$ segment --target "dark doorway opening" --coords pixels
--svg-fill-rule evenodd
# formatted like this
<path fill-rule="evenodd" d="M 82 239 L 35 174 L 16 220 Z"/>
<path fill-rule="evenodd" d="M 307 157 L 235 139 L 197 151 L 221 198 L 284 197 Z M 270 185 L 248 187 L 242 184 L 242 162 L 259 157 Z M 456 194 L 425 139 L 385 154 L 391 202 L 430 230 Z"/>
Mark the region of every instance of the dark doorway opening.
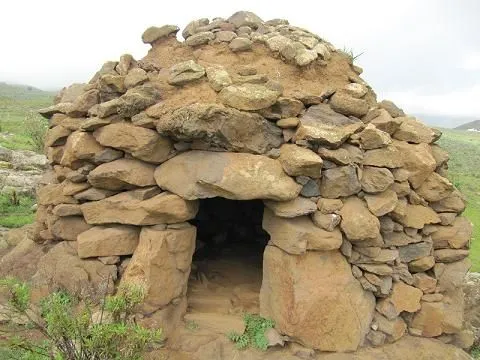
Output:
<path fill-rule="evenodd" d="M 262 229 L 262 222 L 264 206 L 262 200 L 237 201 L 220 198 L 200 199 L 200 207 L 196 218 L 190 222 L 197 227 L 197 238 L 188 291 L 189 312 L 228 314 L 240 314 L 246 312 L 259 313 L 259 295 L 262 279 L 262 266 L 264 249 L 269 240 L 269 235 Z"/>

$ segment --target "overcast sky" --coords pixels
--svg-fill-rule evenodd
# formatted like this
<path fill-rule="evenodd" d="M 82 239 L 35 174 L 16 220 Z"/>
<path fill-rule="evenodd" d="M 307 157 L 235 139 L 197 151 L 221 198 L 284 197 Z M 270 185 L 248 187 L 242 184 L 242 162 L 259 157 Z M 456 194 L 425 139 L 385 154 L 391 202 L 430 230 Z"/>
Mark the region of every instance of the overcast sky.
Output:
<path fill-rule="evenodd" d="M 99 0 L 64 1 L 44 0 L 2 1 L 0 17 L 0 81 L 28 84 L 44 89 L 57 89 L 74 82 L 87 82 L 104 61 L 118 59 L 122 53 L 131 53 L 136 58 L 144 57 L 149 47 L 141 42 L 141 33 L 150 25 L 176 24 L 183 28 L 190 20 L 205 17 L 227 17 L 239 10 L 251 10 L 265 20 L 276 18 L 287 18 L 291 24 L 305 27 L 330 41 L 338 48 L 345 47 L 362 54 L 356 62 L 365 69 L 363 76 L 377 92 L 379 99 L 390 98 L 410 113 L 480 118 L 480 0 L 406 0 L 396 1 L 352 0 L 278 1 L 252 0 L 231 1 L 185 0 L 180 1 L 148 0 L 123 1 Z"/>

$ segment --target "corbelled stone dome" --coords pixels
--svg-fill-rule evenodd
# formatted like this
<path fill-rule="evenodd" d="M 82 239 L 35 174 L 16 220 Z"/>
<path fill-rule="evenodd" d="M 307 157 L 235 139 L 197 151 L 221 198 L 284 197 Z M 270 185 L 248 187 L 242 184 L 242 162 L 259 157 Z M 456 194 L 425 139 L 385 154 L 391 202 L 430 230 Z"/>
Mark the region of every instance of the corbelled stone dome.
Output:
<path fill-rule="evenodd" d="M 186 41 L 177 41 L 178 26 L 148 27 L 141 39 L 152 46 L 147 55 L 137 62 L 130 54 L 103 65 L 88 84 L 76 84 L 62 90 L 53 105 L 40 113 L 51 120 L 46 142 L 50 167 L 39 189 L 35 241 L 57 244 L 41 261 L 35 278 L 40 286 L 61 285 L 74 292 L 89 289 L 91 296 L 99 294 L 98 286 L 108 277 L 118 283 L 144 284 L 147 295 L 137 320 L 150 326 L 163 327 L 168 335 L 178 340 L 183 317 L 202 323 L 202 309 L 223 311 L 226 318 L 241 311 L 255 311 L 275 321 L 275 328 L 284 338 L 319 351 L 344 352 L 395 342 L 407 335 L 444 339 L 464 348 L 468 332 L 464 330 L 462 280 L 469 268 L 468 251 L 472 225 L 461 215 L 465 207 L 464 199 L 446 177 L 448 155 L 435 143 L 442 135 L 386 100 L 379 102 L 373 90 L 360 76 L 363 70 L 353 63 L 353 58 L 320 37 L 280 19 L 264 21 L 251 12 L 239 12 L 228 18 L 193 20 L 182 33 Z M 191 260 L 207 254 L 194 267 L 197 276 L 200 265 L 210 264 L 233 252 L 237 256 L 249 249 L 259 249 L 258 289 L 251 291 L 242 282 L 221 303 L 216 296 L 229 287 L 204 276 L 204 288 L 217 289 L 201 302 Z M 238 262 L 229 274 L 253 271 L 248 260 Z M 392 349 L 395 359 L 428 359 Z M 444 354 L 460 355 L 460 350 L 430 342 Z M 421 351 L 428 343 L 404 338 Z"/>

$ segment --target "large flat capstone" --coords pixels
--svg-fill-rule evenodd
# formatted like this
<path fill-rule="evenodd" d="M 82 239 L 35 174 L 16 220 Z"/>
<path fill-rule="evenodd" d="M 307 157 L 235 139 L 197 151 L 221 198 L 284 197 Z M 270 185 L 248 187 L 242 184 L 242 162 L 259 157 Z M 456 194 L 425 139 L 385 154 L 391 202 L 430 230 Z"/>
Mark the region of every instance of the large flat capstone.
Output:
<path fill-rule="evenodd" d="M 264 156 L 240 153 L 227 153 L 200 151 L 190 151 L 177 156 L 160 165 L 155 171 L 154 176 L 158 186 L 180 196 L 185 199 L 190 200 L 205 198 L 220 197 L 235 200 L 268 199 L 283 201 L 291 200 L 298 196 L 301 186 L 284 173 L 280 162 Z"/>

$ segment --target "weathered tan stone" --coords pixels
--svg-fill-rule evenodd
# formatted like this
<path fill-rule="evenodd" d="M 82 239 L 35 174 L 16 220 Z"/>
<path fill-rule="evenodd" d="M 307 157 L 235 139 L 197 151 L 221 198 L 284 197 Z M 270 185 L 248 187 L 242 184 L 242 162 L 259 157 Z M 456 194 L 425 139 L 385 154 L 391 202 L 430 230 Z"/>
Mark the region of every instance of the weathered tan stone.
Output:
<path fill-rule="evenodd" d="M 413 286 L 414 286 L 420 289 L 425 294 L 427 294 L 435 292 L 437 281 L 436 279 L 430 276 L 425 273 L 417 273 L 413 275 Z"/>
<path fill-rule="evenodd" d="M 365 152 L 364 157 L 363 164 L 367 166 L 371 166 L 391 168 L 398 168 L 403 166 L 403 155 L 396 147 L 392 145 L 385 146 L 387 147 L 377 149 L 369 150 Z"/>
<path fill-rule="evenodd" d="M 466 217 L 457 217 L 451 226 L 435 226 L 435 230 L 431 235 L 433 243 L 435 249 L 447 248 L 460 249 L 465 247 L 471 241 L 473 229 L 472 224 Z"/>
<path fill-rule="evenodd" d="M 418 229 L 422 229 L 426 224 L 432 224 L 439 223 L 440 219 L 438 216 L 431 208 L 420 205 L 416 205 L 406 204 L 405 214 L 401 215 L 397 213 L 392 213 L 392 217 L 401 224 L 407 227 Z"/>
<path fill-rule="evenodd" d="M 377 129 L 388 133 L 391 135 L 395 133 L 401 124 L 401 120 L 397 118 L 393 118 L 386 110 L 382 109 L 378 109 L 378 115 L 371 120 L 371 124 L 375 125 Z"/>
<path fill-rule="evenodd" d="M 138 227 L 126 225 L 109 225 L 107 226 L 95 226 L 86 231 L 79 234 L 77 238 L 78 244 L 78 254 L 80 258 L 122 255 L 130 255 L 134 253 L 134 251 L 138 244 L 139 238 L 140 228 Z"/>
<path fill-rule="evenodd" d="M 342 218 L 340 226 L 342 230 L 350 241 L 362 241 L 375 238 L 380 235 L 380 224 L 378 218 L 371 214 L 363 200 L 355 197 L 351 197 L 346 200 L 342 208 L 339 212 Z"/>
<path fill-rule="evenodd" d="M 366 126 L 364 130 L 358 134 L 360 142 L 362 148 L 366 150 L 381 148 L 391 144 L 392 141 L 388 133 L 378 129 L 371 123 Z"/>
<path fill-rule="evenodd" d="M 164 25 L 160 27 L 157 27 L 153 26 L 146 29 L 142 35 L 142 41 L 145 43 L 151 44 L 160 39 L 168 37 L 172 35 L 174 36 L 179 30 L 179 27 L 175 25 Z"/>
<path fill-rule="evenodd" d="M 363 341 L 368 331 L 371 320 L 373 316 L 374 298 L 372 294 L 364 291 L 352 274 L 350 267 L 343 256 L 337 251 L 323 252 L 308 252 L 300 257 L 290 255 L 273 246 L 267 246 L 264 255 L 264 276 L 260 295 L 261 315 L 275 320 L 277 330 L 291 337 L 300 339 L 307 346 L 324 351 L 354 351 Z"/>
<path fill-rule="evenodd" d="M 450 195 L 443 199 L 437 202 L 432 202 L 430 205 L 435 211 L 440 212 L 454 212 L 459 213 L 463 212 L 466 206 L 465 200 L 462 194 L 458 190 L 454 190 Z"/>
<path fill-rule="evenodd" d="M 413 273 L 426 271 L 432 268 L 435 264 L 435 260 L 433 256 L 425 256 L 427 257 L 420 258 L 413 261 L 408 264 L 409 271 Z"/>
<path fill-rule="evenodd" d="M 445 291 L 456 290 L 463 285 L 466 273 L 470 269 L 471 265 L 471 261 L 466 257 L 465 259 L 448 264 L 440 263 L 435 264 L 434 269 L 435 278 L 438 280 L 438 291 Z"/>
<path fill-rule="evenodd" d="M 99 188 L 110 190 L 117 190 L 130 189 L 137 186 L 142 187 L 155 185 L 154 172 L 155 166 L 138 160 L 128 159 L 120 159 L 99 166 L 90 172 L 88 176 L 88 180 L 92 186 Z"/>
<path fill-rule="evenodd" d="M 421 290 L 406 284 L 401 281 L 395 283 L 393 286 L 392 294 L 388 297 L 377 302 L 376 309 L 388 319 L 393 320 L 403 311 L 413 313 L 420 309 L 420 300 L 423 294 Z"/>
<path fill-rule="evenodd" d="M 65 144 L 66 141 L 68 136 L 70 135 L 71 131 L 64 127 L 60 125 L 52 128 L 47 131 L 45 138 L 45 145 L 46 147 L 57 146 Z"/>
<path fill-rule="evenodd" d="M 234 200 L 267 199 L 282 201 L 293 200 L 299 193 L 302 187 L 284 173 L 281 164 L 277 161 L 264 156 L 238 153 L 218 153 L 203 151 L 190 151 L 179 155 L 160 165 L 155 172 L 155 179 L 159 186 L 189 200 L 219 196 Z"/>
<path fill-rule="evenodd" d="M 469 250 L 465 250 L 445 249 L 434 250 L 434 255 L 436 262 L 448 263 L 457 261 L 461 260 L 465 258 L 469 255 Z"/>
<path fill-rule="evenodd" d="M 169 155 L 173 150 L 173 145 L 170 139 L 160 136 L 156 131 L 126 123 L 117 123 L 104 126 L 96 130 L 93 135 L 98 142 L 103 145 L 119 149 L 130 153 L 137 158 L 148 162 L 157 163 L 161 163 L 168 159 Z"/>
<path fill-rule="evenodd" d="M 80 132 L 78 131 L 71 134 L 68 138 L 66 144 L 64 148 L 64 152 L 60 162 L 61 165 L 70 167 L 75 168 L 74 163 L 80 160 L 93 160 L 97 154 L 105 150 L 106 149 L 96 141 L 91 134 L 84 132 Z"/>
<path fill-rule="evenodd" d="M 376 311 L 373 322 L 378 326 L 378 330 L 388 335 L 387 342 L 394 342 L 398 340 L 405 335 L 407 329 L 407 325 L 403 319 L 399 317 L 393 320 L 388 319 Z"/>
<path fill-rule="evenodd" d="M 323 171 L 320 188 L 321 195 L 326 198 L 336 198 L 348 196 L 358 193 L 362 188 L 357 176 L 357 169 L 353 166 L 344 166 L 325 170 Z"/>
<path fill-rule="evenodd" d="M 365 166 L 363 169 L 361 178 L 360 180 L 362 188 L 365 192 L 372 193 L 377 193 L 386 191 L 394 182 L 394 178 L 392 173 L 386 168 L 382 168 L 370 166 Z"/>
<path fill-rule="evenodd" d="M 424 143 L 420 144 L 410 144 L 406 142 L 398 141 L 394 141 L 393 145 L 402 155 L 403 162 L 402 166 L 410 172 L 408 180 L 414 189 L 419 188 L 428 177 L 432 174 L 436 167 L 436 162 L 432 154 L 430 146 Z"/>
<path fill-rule="evenodd" d="M 67 112 L 67 115 L 71 117 L 80 117 L 84 116 L 88 113 L 89 109 L 98 103 L 99 99 L 99 90 L 93 89 L 85 92 L 77 97 L 72 103 Z"/>
<path fill-rule="evenodd" d="M 281 202 L 277 201 L 267 200 L 264 201 L 265 206 L 272 210 L 276 216 L 289 218 L 307 215 L 316 211 L 317 205 L 312 201 L 306 198 L 298 197 L 292 200 Z"/>
<path fill-rule="evenodd" d="M 41 186 L 37 191 L 37 201 L 39 205 L 48 205 L 69 204 L 73 204 L 77 202 L 72 196 L 63 195 L 63 190 L 64 184 L 56 184 L 52 183 L 47 185 Z"/>
<path fill-rule="evenodd" d="M 387 189 L 383 192 L 378 194 L 372 195 L 366 195 L 365 200 L 370 211 L 377 217 L 385 215 L 394 210 L 397 204 L 398 200 L 397 194 L 392 190 Z"/>
<path fill-rule="evenodd" d="M 350 152 L 346 149 L 342 147 L 338 149 L 328 149 L 323 147 L 319 147 L 318 152 L 321 156 L 323 159 L 331 161 L 336 164 L 339 165 L 347 165 L 352 164 L 353 161 Z"/>
<path fill-rule="evenodd" d="M 38 269 L 32 279 L 33 285 L 45 292 L 49 292 L 61 289 L 67 290 L 69 294 L 93 301 L 99 301 L 105 297 L 105 294 L 112 294 L 114 290 L 114 282 L 117 278 L 117 267 L 114 265 L 105 265 L 95 259 L 83 260 L 78 257 L 76 246 L 76 242 L 61 242 L 54 246 L 47 254 L 42 257 L 38 263 Z"/>
<path fill-rule="evenodd" d="M 230 151 L 262 154 L 273 148 L 278 148 L 282 144 L 281 131 L 276 126 L 259 115 L 242 111 L 216 104 L 201 104 L 197 103 L 182 107 L 170 113 L 162 115 L 157 122 L 157 130 L 162 134 L 170 136 L 177 140 L 199 140 L 216 147 L 224 148 Z"/>
<path fill-rule="evenodd" d="M 151 225 L 169 223 L 176 223 L 186 221 L 192 219 L 196 214 L 198 210 L 198 203 L 195 201 L 186 201 L 176 195 L 166 192 L 144 199 L 138 197 L 138 190 L 134 190 L 121 193 L 98 201 L 85 203 L 81 205 L 82 211 L 86 220 L 90 224 L 101 224 L 116 223 L 138 225 Z"/>
<path fill-rule="evenodd" d="M 63 240 L 76 241 L 79 234 L 91 228 L 91 225 L 87 224 L 82 216 L 67 216 L 63 217 L 59 217 L 53 224 L 50 230 L 55 238 Z"/>
<path fill-rule="evenodd" d="M 319 178 L 321 175 L 321 170 L 323 163 L 322 158 L 310 150 L 293 144 L 284 144 L 280 149 L 280 156 L 278 159 L 282 165 L 283 168 L 286 173 L 291 176 L 307 176 L 313 178 Z"/>
<path fill-rule="evenodd" d="M 300 118 L 300 124 L 297 130 L 296 135 L 297 140 L 305 140 L 322 145 L 326 145 L 335 148 L 340 147 L 352 134 L 356 132 L 364 126 L 362 122 L 347 117 L 332 110 L 329 105 L 324 104 L 320 104 L 309 107 L 305 113 Z"/>
<path fill-rule="evenodd" d="M 113 191 L 104 189 L 96 189 L 98 188 L 91 187 L 91 188 L 76 194 L 73 196 L 75 200 L 77 200 L 81 202 L 86 201 L 94 201 L 101 200 L 105 198 L 115 194 L 117 192 Z"/>
<path fill-rule="evenodd" d="M 413 143 L 425 143 L 429 144 L 436 138 L 435 134 L 432 129 L 420 122 L 414 118 L 408 117 L 401 117 L 401 123 L 399 129 L 394 133 L 393 137 L 396 139 Z"/>
<path fill-rule="evenodd" d="M 129 70 L 127 75 L 125 76 L 124 83 L 126 89 L 129 89 L 142 84 L 148 80 L 148 76 L 145 70 L 144 70 L 140 68 L 134 68 L 130 70 Z"/>
<path fill-rule="evenodd" d="M 342 200 L 338 199 L 334 199 L 320 198 L 317 203 L 317 207 L 321 212 L 325 214 L 337 212 L 339 210 L 343 207 L 343 203 Z"/>
<path fill-rule="evenodd" d="M 327 231 L 334 231 L 335 228 L 339 225 L 341 221 L 341 217 L 339 215 L 335 214 L 324 214 L 319 211 L 316 211 L 312 216 L 312 220 L 315 225 Z"/>
<path fill-rule="evenodd" d="M 192 226 L 181 229 L 158 229 L 154 227 L 145 227 L 141 230 L 139 243 L 131 260 L 122 278 L 122 283 L 129 283 L 143 286 L 147 294 L 141 307 L 143 312 L 148 313 L 160 309 L 168 304 L 174 299 L 185 295 L 190 269 L 191 260 L 195 247 L 196 228 Z"/>
<path fill-rule="evenodd" d="M 463 305 L 464 301 L 462 292 L 458 292 L 454 295 L 453 295 L 449 302 L 428 302 L 422 301 L 421 310 L 415 314 L 411 323 L 411 328 L 419 330 L 421 336 L 428 337 L 433 337 L 441 335 L 443 333 L 450 334 L 459 332 L 462 328 L 463 322 Z"/>
<path fill-rule="evenodd" d="M 366 100 L 362 99 L 355 98 L 345 93 L 336 92 L 330 100 L 329 104 L 333 110 L 341 114 L 348 116 L 352 115 L 359 118 L 366 114 L 369 108 L 368 104 Z"/>
<path fill-rule="evenodd" d="M 309 250 L 320 250 L 325 251 L 339 249 L 342 243 L 342 237 L 341 232 L 337 229 L 331 232 L 322 229 L 314 225 L 308 216 L 302 216 L 294 218 L 281 218 L 276 216 L 269 209 L 265 209 L 262 226 L 269 233 L 271 243 L 291 254 L 302 254 Z"/>
<path fill-rule="evenodd" d="M 445 178 L 441 176 L 437 173 L 433 172 L 425 181 L 420 187 L 416 189 L 416 192 L 426 200 L 430 202 L 440 201 L 450 195 L 454 189 L 454 186 Z"/>

